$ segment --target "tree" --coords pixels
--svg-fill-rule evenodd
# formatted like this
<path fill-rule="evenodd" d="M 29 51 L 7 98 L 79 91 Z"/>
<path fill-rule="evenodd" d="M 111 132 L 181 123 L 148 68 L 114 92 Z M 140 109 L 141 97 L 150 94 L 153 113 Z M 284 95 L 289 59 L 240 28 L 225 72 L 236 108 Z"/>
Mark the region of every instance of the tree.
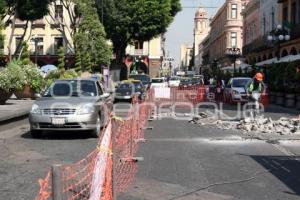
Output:
<path fill-rule="evenodd" d="M 58 68 L 62 74 L 65 70 L 65 56 L 64 47 L 60 47 L 58 50 Z"/>
<path fill-rule="evenodd" d="M 88 72 L 92 72 L 92 60 L 89 53 L 84 53 L 82 61 L 83 69 L 83 71 Z"/>
<path fill-rule="evenodd" d="M 12 30 L 9 41 L 8 47 L 9 55 L 10 60 L 12 54 L 11 50 L 11 46 L 14 33 L 15 29 L 15 24 L 17 17 L 21 20 L 26 21 L 25 25 L 24 32 L 21 37 L 21 40 L 24 40 L 24 38 L 29 28 L 31 23 L 35 20 L 43 18 L 44 16 L 48 14 L 48 7 L 51 1 L 52 0 L 5 0 L 6 2 L 6 7 L 4 16 L 9 14 L 9 17 L 7 21 L 6 20 L 7 25 L 12 23 Z M 16 53 L 21 47 L 21 42 L 16 49 Z"/>
<path fill-rule="evenodd" d="M 22 49 L 20 58 L 21 62 L 23 65 L 27 65 L 31 63 L 29 50 L 28 49 L 28 44 L 26 42 L 22 42 Z"/>
<path fill-rule="evenodd" d="M 142 41 L 147 41 L 161 34 L 166 32 L 167 28 L 173 20 L 174 16 L 181 10 L 180 0 L 112 0 L 99 2 L 97 8 L 98 8 L 99 16 L 103 16 L 103 24 L 110 40 L 113 42 L 113 51 L 116 55 L 117 64 L 121 64 L 125 55 L 125 50 L 128 45 L 135 40 Z"/>
<path fill-rule="evenodd" d="M 89 71 L 93 70 L 100 71 L 101 69 L 101 65 L 109 65 L 111 58 L 112 53 L 111 48 L 107 42 L 106 34 L 98 16 L 97 10 L 95 7 L 95 2 L 92 0 L 83 0 L 77 4 L 78 10 L 80 17 L 80 21 L 77 32 L 75 33 L 74 40 L 76 51 L 79 51 L 81 53 L 82 59 L 87 61 L 90 63 L 81 62 Z"/>

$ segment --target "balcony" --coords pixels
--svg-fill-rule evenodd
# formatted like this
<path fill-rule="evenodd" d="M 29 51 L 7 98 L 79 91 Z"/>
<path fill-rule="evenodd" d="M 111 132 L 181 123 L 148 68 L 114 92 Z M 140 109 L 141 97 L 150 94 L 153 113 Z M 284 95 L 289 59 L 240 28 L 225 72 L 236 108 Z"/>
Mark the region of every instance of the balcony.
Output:
<path fill-rule="evenodd" d="M 252 43 L 249 44 L 244 46 L 243 49 L 243 54 L 246 55 L 254 52 L 258 52 L 266 50 L 275 47 L 269 42 L 268 42 L 266 34 L 265 36 L 260 37 L 252 42 Z"/>

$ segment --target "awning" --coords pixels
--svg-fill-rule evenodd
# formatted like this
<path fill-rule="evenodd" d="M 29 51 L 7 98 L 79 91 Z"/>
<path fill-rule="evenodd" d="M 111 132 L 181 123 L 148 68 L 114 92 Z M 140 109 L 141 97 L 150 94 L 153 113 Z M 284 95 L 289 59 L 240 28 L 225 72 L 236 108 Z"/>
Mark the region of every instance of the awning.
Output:
<path fill-rule="evenodd" d="M 243 70 L 247 68 L 251 67 L 251 65 L 244 63 L 240 63 L 242 64 L 236 65 L 236 70 L 238 70 L 240 68 Z M 220 69 L 223 71 L 232 71 L 233 73 L 234 70 L 234 66 L 228 66 Z"/>
<path fill-rule="evenodd" d="M 269 65 L 273 63 L 276 63 L 277 59 L 277 57 L 275 58 L 270 59 L 260 62 L 259 62 L 254 65 L 259 66 Z"/>
<path fill-rule="evenodd" d="M 277 63 L 281 63 L 292 62 L 298 60 L 300 60 L 300 54 L 296 54 L 298 55 L 290 55 L 283 57 L 278 61 L 275 62 Z"/>

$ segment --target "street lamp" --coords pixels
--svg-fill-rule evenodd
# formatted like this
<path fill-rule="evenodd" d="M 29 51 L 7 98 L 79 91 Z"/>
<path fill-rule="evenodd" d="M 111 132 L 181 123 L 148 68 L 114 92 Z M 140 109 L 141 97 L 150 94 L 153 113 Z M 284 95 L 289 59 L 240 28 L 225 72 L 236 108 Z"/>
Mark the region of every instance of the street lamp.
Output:
<path fill-rule="evenodd" d="M 279 45 L 283 42 L 291 40 L 290 39 L 290 35 L 289 35 L 287 30 L 282 27 L 282 25 L 278 24 L 275 30 L 271 31 L 267 38 L 269 40 L 267 41 L 274 42 L 277 46 L 277 59 L 280 60 L 281 54 L 280 56 L 280 52 L 281 46 Z"/>
<path fill-rule="evenodd" d="M 234 65 L 234 77 L 236 73 L 236 62 L 237 58 L 241 57 L 241 52 L 240 48 L 233 47 L 231 48 L 227 48 L 227 55 L 233 63 Z"/>

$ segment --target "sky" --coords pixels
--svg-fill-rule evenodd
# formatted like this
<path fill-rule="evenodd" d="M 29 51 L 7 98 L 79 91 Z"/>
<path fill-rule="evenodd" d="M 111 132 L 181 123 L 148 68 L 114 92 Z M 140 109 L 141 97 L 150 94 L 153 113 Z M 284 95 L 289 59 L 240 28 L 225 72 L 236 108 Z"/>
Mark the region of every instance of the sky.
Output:
<path fill-rule="evenodd" d="M 181 0 L 182 10 L 181 12 L 177 14 L 166 35 L 166 51 L 168 55 L 176 60 L 174 64 L 177 68 L 180 58 L 180 46 L 185 43 L 193 45 L 193 37 L 194 19 L 195 13 L 199 6 L 206 7 L 209 17 L 213 17 L 214 15 L 223 4 L 226 0 Z M 218 8 L 211 8 L 216 7 Z"/>

